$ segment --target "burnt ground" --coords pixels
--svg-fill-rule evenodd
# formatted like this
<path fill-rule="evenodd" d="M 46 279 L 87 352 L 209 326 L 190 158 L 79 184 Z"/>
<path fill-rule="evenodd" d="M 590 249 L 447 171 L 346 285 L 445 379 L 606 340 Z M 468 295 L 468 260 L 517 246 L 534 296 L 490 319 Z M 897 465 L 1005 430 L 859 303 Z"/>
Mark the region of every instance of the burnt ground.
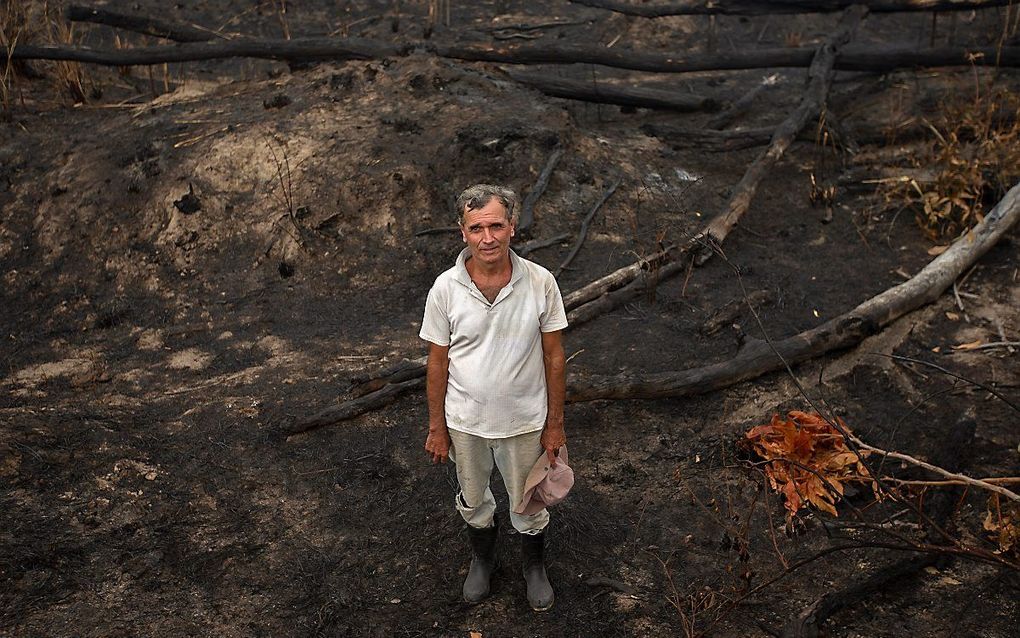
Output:
<path fill-rule="evenodd" d="M 609 182 L 623 179 L 561 285 L 565 293 L 695 230 L 720 209 L 757 149 L 725 153 L 673 147 L 639 131 L 647 122 L 699 127 L 709 117 L 584 104 L 549 98 L 515 84 L 497 66 L 441 61 L 422 53 L 399 59 L 292 67 L 274 62 L 222 61 L 123 74 L 90 67 L 86 84 L 102 93 L 73 108 L 53 85 L 54 66 L 37 65 L 49 79 L 16 79 L 16 105 L 0 128 L 0 329 L 0 636 L 469 636 L 673 636 L 691 628 L 717 636 L 768 636 L 820 595 L 856 581 L 903 556 L 890 550 L 861 549 L 820 558 L 748 598 L 740 598 L 748 570 L 752 587 L 826 547 L 833 519 L 807 513 L 788 535 L 781 504 L 742 463 L 736 444 L 749 427 L 808 404 L 788 375 L 776 374 L 694 399 L 573 404 L 566 421 L 578 485 L 555 512 L 549 544 L 557 607 L 539 616 L 527 610 L 515 543 L 506 541 L 492 599 L 471 608 L 458 600 L 466 559 L 451 467 L 433 467 L 422 451 L 427 408 L 417 393 L 353 420 L 287 439 L 279 426 L 345 398 L 352 377 L 424 350 L 416 331 L 428 286 L 460 250 L 456 234 L 416 236 L 417 231 L 451 224 L 451 199 L 469 183 L 494 180 L 526 192 L 557 143 L 567 151 L 536 211 L 535 238 L 573 231 Z M 948 294 L 853 349 L 796 368 L 813 401 L 825 401 L 866 441 L 928 458 L 964 412 L 974 410 L 979 426 L 964 465 L 973 476 L 1015 476 L 1020 466 L 1016 412 L 983 390 L 928 369 L 894 363 L 874 352 L 922 358 L 994 388 L 1019 403 L 1017 353 L 1004 349 L 957 351 L 953 345 L 1020 336 L 1017 231 L 984 257 L 960 287 L 965 313 Z M 882 212 L 870 186 L 840 189 L 830 224 L 809 201 L 811 173 L 827 181 L 882 154 L 869 146 L 856 157 L 798 141 L 761 186 L 748 217 L 724 246 L 749 291 L 768 291 L 759 314 L 770 337 L 788 336 L 837 315 L 921 269 L 932 247 L 909 217 Z M 717 310 L 742 297 L 731 266 L 716 258 L 690 276 L 661 282 L 655 293 L 567 333 L 572 375 L 662 371 L 726 360 L 737 348 L 732 329 L 706 336 L 701 329 Z M 959 557 L 887 586 L 833 617 L 825 626 L 829 636 L 1010 636 L 1016 630 L 1017 575 Z M 569 3 L 457 5 L 432 39 L 490 40 L 490 27 L 568 17 L 584 24 L 541 30 L 539 40 L 698 51 L 709 43 L 707 18 L 629 19 Z M 980 86 L 1018 87 L 1016 72 L 946 69 L 881 75 L 840 73 L 829 108 L 849 128 L 886 125 L 937 112 L 943 102 Z M 285 18 L 292 34 L 341 33 L 403 41 L 421 38 L 425 3 L 373 3 L 291 5 Z M 985 44 L 1002 35 L 1005 9 L 941 17 L 933 35 L 930 15 L 871 16 L 856 41 Z M 817 42 L 838 20 L 832 15 L 716 20 L 715 47 L 730 48 Z M 277 37 L 283 24 L 268 2 L 251 8 L 213 0 L 165 5 L 145 0 L 132 10 Z M 654 77 L 666 87 L 734 100 L 766 73 L 757 71 Z M 797 102 L 804 70 L 786 68 L 739 126 L 774 125 Z M 995 549 L 982 528 L 986 498 L 968 492 L 952 518 L 953 531 L 974 548 Z M 873 505 L 863 490 L 849 501 L 909 535 L 917 529 L 893 502 Z M 534 253 L 532 259 L 554 269 L 571 249 L 567 242 Z M 112 31 L 95 26 L 79 32 L 88 44 L 110 43 Z M 187 214 L 175 205 L 191 188 L 201 208 Z M 736 320 L 749 335 L 760 332 L 746 312 Z M 585 78 L 597 71 L 586 66 L 556 71 Z M 599 68 L 602 82 L 625 75 Z"/>

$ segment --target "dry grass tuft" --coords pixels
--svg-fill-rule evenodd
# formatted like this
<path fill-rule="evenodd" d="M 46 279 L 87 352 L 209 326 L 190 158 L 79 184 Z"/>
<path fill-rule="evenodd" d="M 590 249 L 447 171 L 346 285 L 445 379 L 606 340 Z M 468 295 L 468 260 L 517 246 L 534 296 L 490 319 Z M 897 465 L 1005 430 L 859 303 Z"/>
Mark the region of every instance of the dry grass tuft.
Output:
<path fill-rule="evenodd" d="M 18 44 L 27 42 L 72 45 L 81 43 L 83 33 L 63 17 L 59 6 L 51 6 L 49 2 L 34 2 L 30 0 L 0 0 L 0 54 L 3 58 L 0 62 L 0 102 L 4 114 L 9 114 L 19 74 L 25 72 L 48 79 L 54 88 L 71 98 L 74 103 L 84 103 L 90 96 L 99 94 L 98 87 L 90 80 L 81 64 L 73 62 L 35 62 L 31 66 L 10 60 L 11 51 Z"/>
<path fill-rule="evenodd" d="M 70 96 L 75 104 L 87 102 L 87 95 L 84 87 L 86 80 L 84 68 L 79 62 L 58 61 L 52 63 L 52 77 L 57 87 Z M 74 45 L 80 43 L 80 36 L 75 36 L 75 24 L 65 21 L 57 9 L 54 16 L 47 3 L 45 10 L 45 25 L 47 42 L 55 44 Z"/>
<path fill-rule="evenodd" d="M 790 48 L 797 48 L 802 46 L 804 42 L 804 38 L 803 33 L 796 31 L 788 31 L 783 34 L 783 46 Z"/>
<path fill-rule="evenodd" d="M 4 114 L 9 113 L 11 108 L 11 100 L 13 89 L 13 64 L 10 56 L 15 45 L 20 41 L 27 28 L 29 18 L 24 3 L 14 0 L 4 0 L 0 8 L 0 47 L 2 47 L 3 65 L 0 71 L 0 103 Z"/>
<path fill-rule="evenodd" d="M 947 102 L 938 118 L 927 123 L 931 136 L 916 154 L 907 159 L 907 164 L 914 169 L 909 177 L 884 182 L 880 190 L 885 209 L 913 211 L 918 225 L 933 242 L 953 238 L 980 222 L 986 210 L 1020 179 L 1020 96 L 1005 89 L 997 89 L 970 100 Z"/>

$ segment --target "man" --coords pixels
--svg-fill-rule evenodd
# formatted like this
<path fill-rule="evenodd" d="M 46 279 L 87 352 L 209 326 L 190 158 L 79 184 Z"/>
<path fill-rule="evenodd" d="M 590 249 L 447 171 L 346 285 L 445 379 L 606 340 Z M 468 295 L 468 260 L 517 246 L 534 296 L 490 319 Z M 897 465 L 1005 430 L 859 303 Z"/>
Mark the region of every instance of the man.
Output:
<path fill-rule="evenodd" d="M 551 272 L 514 254 L 509 247 L 518 215 L 518 196 L 510 189 L 481 183 L 465 190 L 457 199 L 458 222 L 466 248 L 461 252 L 454 267 L 439 275 L 429 293 L 419 337 L 429 342 L 427 373 L 429 428 L 425 448 L 436 464 L 454 460 L 460 490 L 455 503 L 466 523 L 473 556 L 463 587 L 464 600 L 477 603 L 488 595 L 496 557 L 497 524 L 494 518 L 495 502 L 488 485 L 494 464 L 499 469 L 513 510 L 521 501 L 528 472 L 544 452 L 553 465 L 558 449 L 566 443 L 563 421 L 566 367 L 560 332 L 568 325 L 560 292 Z M 543 562 L 544 533 L 550 517 L 545 508 L 532 516 L 510 513 L 510 520 L 522 539 L 523 570 L 530 605 L 538 612 L 551 608 L 554 597 Z"/>

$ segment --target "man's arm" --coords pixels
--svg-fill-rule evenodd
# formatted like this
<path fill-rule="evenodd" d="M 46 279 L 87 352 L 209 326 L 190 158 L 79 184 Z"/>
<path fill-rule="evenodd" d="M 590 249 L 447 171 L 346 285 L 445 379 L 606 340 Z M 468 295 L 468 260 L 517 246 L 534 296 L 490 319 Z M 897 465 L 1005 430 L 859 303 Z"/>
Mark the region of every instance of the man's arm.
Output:
<path fill-rule="evenodd" d="M 558 330 L 542 334 L 543 359 L 544 363 L 548 401 L 548 406 L 546 422 L 541 438 L 541 443 L 547 454 L 550 462 L 555 463 L 556 452 L 566 443 L 564 427 L 565 375 L 566 360 L 562 343 L 562 331 Z"/>
<path fill-rule="evenodd" d="M 448 382 L 449 346 L 440 346 L 430 342 L 427 361 L 426 374 L 429 421 L 428 433 L 425 448 L 432 456 L 433 463 L 446 463 L 449 454 L 450 442 L 445 415 L 445 400 Z"/>

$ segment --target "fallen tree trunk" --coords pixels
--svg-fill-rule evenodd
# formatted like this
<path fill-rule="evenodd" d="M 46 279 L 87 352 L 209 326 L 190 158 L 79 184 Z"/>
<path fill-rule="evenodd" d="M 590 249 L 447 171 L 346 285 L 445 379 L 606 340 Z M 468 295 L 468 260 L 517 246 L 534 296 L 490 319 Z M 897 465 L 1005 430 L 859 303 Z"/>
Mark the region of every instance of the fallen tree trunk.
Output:
<path fill-rule="evenodd" d="M 1011 4 L 1011 0 L 865 0 L 861 1 L 847 0 L 686 0 L 674 2 L 648 3 L 638 3 L 619 0 L 569 0 L 573 3 L 629 15 L 652 18 L 682 15 L 735 15 L 750 16 L 836 12 L 844 10 L 854 4 L 865 5 L 872 13 L 936 11 L 956 11 L 1005 6 Z"/>
<path fill-rule="evenodd" d="M 121 29 L 181 42 L 202 42 L 225 37 L 217 32 L 191 24 L 186 24 L 153 17 L 136 15 L 108 10 L 104 8 L 70 5 L 65 11 L 65 16 L 69 21 L 86 22 L 101 24 Z"/>
<path fill-rule="evenodd" d="M 671 256 L 672 261 L 664 262 L 657 267 L 639 271 L 634 279 L 622 286 L 604 293 L 598 297 L 568 312 L 568 322 L 573 326 L 578 326 L 601 315 L 605 314 L 642 294 L 654 290 L 658 282 L 676 275 L 689 265 L 689 260 L 681 260 L 679 256 L 690 253 L 691 249 L 697 245 L 699 234 L 692 237 L 687 243 L 672 251 L 676 256 Z"/>
<path fill-rule="evenodd" d="M 780 158 L 791 140 L 787 135 L 796 135 L 812 114 L 820 110 L 832 78 L 832 64 L 839 46 L 846 42 L 867 11 L 857 7 L 847 13 L 836 31 L 816 53 L 817 65 L 813 65 L 809 73 L 809 85 L 801 105 L 773 132 L 773 146 L 749 168 L 725 210 L 700 232 L 689 239 L 681 246 L 675 245 L 669 246 L 650 258 L 620 269 L 564 297 L 564 305 L 568 313 L 569 326 L 575 327 L 618 306 L 652 287 L 658 281 L 674 275 L 685 266 L 675 259 L 675 255 L 689 252 L 710 236 L 721 245 L 729 231 L 713 236 L 713 228 L 724 224 L 719 220 L 730 220 L 733 226 L 747 209 L 760 180 L 771 165 Z M 391 381 L 401 381 L 405 379 L 384 371 L 373 380 L 376 390 Z M 414 373 L 418 376 L 425 375 L 423 359 Z"/>
<path fill-rule="evenodd" d="M 639 85 L 623 85 L 604 81 L 594 82 L 590 80 L 583 81 L 542 74 L 524 73 L 509 71 L 509 75 L 514 81 L 534 88 L 547 95 L 581 101 L 644 108 L 672 110 L 680 112 L 717 112 L 721 106 L 718 100 L 709 97 L 687 94 Z"/>
<path fill-rule="evenodd" d="M 642 377 L 633 375 L 593 376 L 581 379 L 572 374 L 567 383 L 567 402 L 578 402 L 608 399 L 647 399 L 691 396 L 724 388 L 821 355 L 833 350 L 851 347 L 909 312 L 935 300 L 1020 220 L 1020 184 L 1016 184 L 973 230 L 956 240 L 950 248 L 936 258 L 911 279 L 864 302 L 854 309 L 819 326 L 771 344 L 758 338 L 745 341 L 737 355 L 730 360 L 693 369 L 655 374 Z M 348 419 L 388 404 L 404 393 L 425 386 L 423 358 L 410 363 L 422 362 L 420 377 L 399 383 L 384 385 L 377 391 L 327 409 L 312 417 L 283 426 L 284 431 L 293 434 Z"/>
<path fill-rule="evenodd" d="M 834 33 L 830 35 L 818 50 L 808 74 L 808 85 L 801 103 L 771 134 L 770 146 L 746 170 L 724 209 L 699 233 L 686 242 L 682 248 L 666 256 L 673 261 L 658 268 L 651 268 L 636 272 L 633 280 L 618 289 L 610 291 L 569 313 L 568 320 L 573 324 L 580 324 L 615 308 L 645 291 L 652 290 L 657 283 L 682 271 L 685 267 L 703 264 L 712 254 L 712 245 L 721 245 L 732 229 L 747 211 L 760 182 L 768 171 L 783 155 L 785 151 L 811 118 L 817 116 L 823 108 L 834 75 L 833 66 L 841 46 L 847 42 L 867 11 L 858 4 L 845 13 Z M 688 264 L 677 260 L 675 256 L 694 251 L 694 260 Z M 709 135 L 734 139 L 728 132 L 704 131 Z"/>
<path fill-rule="evenodd" d="M 669 260 L 672 253 L 678 249 L 679 245 L 673 244 L 647 257 L 627 266 L 623 267 L 596 280 L 575 291 L 565 295 L 563 299 L 565 310 L 571 311 L 629 283 L 645 271 L 657 268 Z"/>
<path fill-rule="evenodd" d="M 592 64 L 640 71 L 670 73 L 810 66 L 816 51 L 815 47 L 754 49 L 727 53 L 682 55 L 676 54 L 658 54 L 613 48 L 575 47 L 536 45 L 501 48 L 472 45 L 436 47 L 437 55 L 447 58 L 513 64 Z M 933 66 L 1015 66 L 1020 65 L 1020 51 L 1015 47 L 977 47 L 973 48 L 949 47 L 918 49 L 903 46 L 889 47 L 845 47 L 836 63 L 836 70 L 885 72 L 897 69 Z"/>
<path fill-rule="evenodd" d="M 899 317 L 936 299 L 966 270 L 1020 220 L 1020 184 L 1014 186 L 987 216 L 970 232 L 955 241 L 952 246 L 909 280 L 866 301 L 852 310 L 821 325 L 772 344 L 756 339 L 747 340 L 733 359 L 704 367 L 645 376 L 623 375 L 573 379 L 568 383 L 567 400 L 573 402 L 607 399 L 644 399 L 687 396 L 717 390 L 820 355 L 833 350 L 847 348 L 874 334 Z"/>
<path fill-rule="evenodd" d="M 339 61 L 358 59 L 365 60 L 407 55 L 407 48 L 378 41 L 356 38 L 261 39 L 239 38 L 227 41 L 212 41 L 111 50 L 55 45 L 39 45 L 17 44 L 10 53 L 11 60 L 27 60 L 36 59 L 73 61 L 110 66 L 154 65 L 158 64 L 243 57 L 296 61 L 330 60 Z"/>
<path fill-rule="evenodd" d="M 846 43 L 868 10 L 859 5 L 853 5 L 844 15 L 838 28 L 819 49 L 808 72 L 809 82 L 803 99 L 796 109 L 776 128 L 769 146 L 751 165 L 735 188 L 724 213 L 714 218 L 707 229 L 704 237 L 720 245 L 747 211 L 761 181 L 767 173 L 779 160 L 810 119 L 818 117 L 823 111 L 835 72 L 834 65 L 841 46 Z M 699 260 L 704 261 L 711 252 L 703 252 Z"/>
<path fill-rule="evenodd" d="M 425 377 L 421 376 L 403 382 L 387 384 L 378 390 L 362 396 L 325 409 L 311 417 L 296 420 L 283 425 L 281 429 L 288 435 L 297 434 L 349 419 L 389 404 L 405 393 L 425 387 Z"/>
<path fill-rule="evenodd" d="M 97 49 L 77 46 L 16 44 L 9 52 L 9 60 L 63 60 L 111 66 L 149 65 L 242 57 L 300 62 L 305 61 L 338 61 L 406 56 L 418 50 L 449 59 L 510 64 L 596 64 L 610 67 L 651 72 L 674 73 L 810 66 L 815 48 L 775 48 L 715 54 L 674 55 L 589 47 L 566 47 L 534 45 L 500 48 L 476 45 L 441 46 L 429 49 L 359 38 L 321 37 L 286 40 L 239 38 L 226 41 L 188 43 L 124 49 Z M 921 49 L 900 46 L 888 48 L 858 47 L 845 49 L 836 63 L 836 70 L 883 72 L 899 69 L 947 66 L 1020 66 L 1020 47 L 946 47 Z"/>
<path fill-rule="evenodd" d="M 547 95 L 575 100 L 635 107 L 673 110 L 683 112 L 717 111 L 721 106 L 718 101 L 704 96 L 682 95 L 665 90 L 637 85 L 598 84 L 541 74 L 524 74 L 509 71 L 510 77 L 515 81 L 532 87 Z M 160 37 L 180 42 L 207 42 L 222 37 L 216 32 L 193 25 L 95 8 L 73 5 L 66 10 L 66 17 L 72 21 L 86 21 Z M 518 230 L 525 230 L 528 226 L 522 226 Z"/>
<path fill-rule="evenodd" d="M 409 54 L 413 46 L 397 47 L 387 43 L 355 38 L 301 38 L 290 40 L 261 40 L 241 38 L 204 47 L 200 44 L 222 36 L 210 29 L 102 9 L 71 7 L 67 14 L 70 20 L 84 20 L 190 43 L 180 47 L 166 46 L 107 51 L 76 47 L 20 45 L 11 52 L 11 59 L 55 59 L 118 66 L 145 65 L 235 57 L 252 57 L 296 61 L 365 59 Z M 666 55 L 593 47 L 530 46 L 502 48 L 454 45 L 433 49 L 438 56 L 473 61 L 505 62 L 511 64 L 556 64 L 581 63 L 652 72 L 679 72 L 810 66 L 815 48 L 778 48 L 736 53 L 688 56 Z M 849 46 L 837 62 L 836 69 L 881 72 L 907 67 L 974 65 L 1020 66 L 1020 47 L 950 48 L 915 50 L 904 47 L 878 49 L 861 47 L 860 52 Z M 1007 4 L 1006 0 L 964 0 L 908 0 L 913 5 L 940 3 L 951 4 L 953 8 L 973 8 L 970 3 L 992 6 Z M 770 10 L 788 3 L 767 3 Z M 839 9 L 854 4 L 840 0 Z M 949 10 L 927 5 L 924 10 Z M 868 5 L 881 6 L 882 2 L 872 2 Z"/>
<path fill-rule="evenodd" d="M 750 90 L 732 103 L 724 110 L 706 122 L 706 127 L 710 129 L 721 130 L 733 122 L 748 110 L 754 101 L 766 88 L 776 85 L 778 81 L 778 74 L 773 74 L 765 77 Z"/>

